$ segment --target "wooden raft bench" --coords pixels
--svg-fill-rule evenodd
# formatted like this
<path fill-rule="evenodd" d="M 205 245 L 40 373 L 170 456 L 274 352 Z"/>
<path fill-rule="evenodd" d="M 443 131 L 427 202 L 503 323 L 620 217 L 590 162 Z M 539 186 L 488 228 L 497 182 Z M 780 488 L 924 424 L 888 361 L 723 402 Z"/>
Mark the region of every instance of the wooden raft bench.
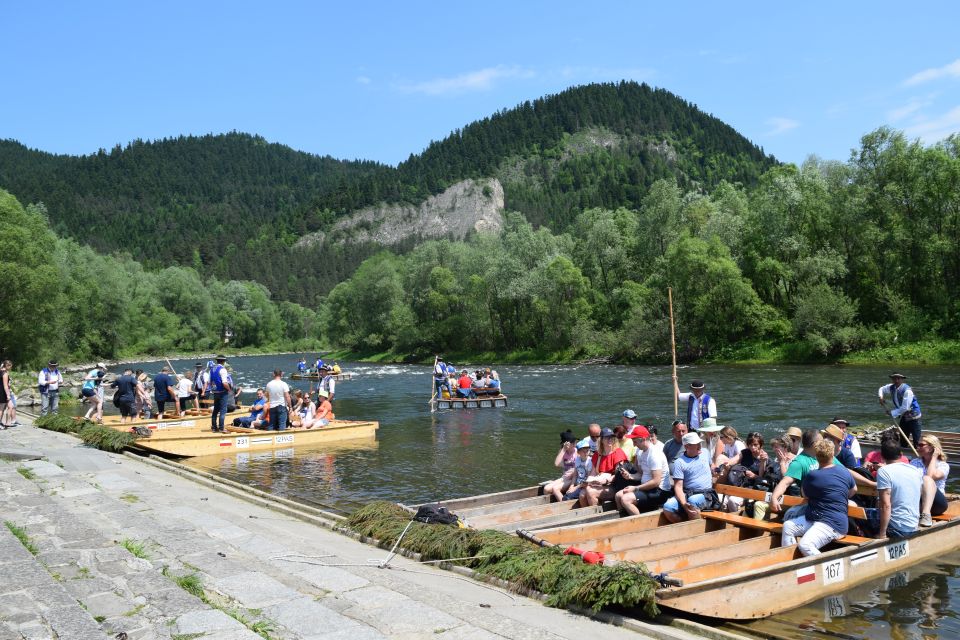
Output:
<path fill-rule="evenodd" d="M 756 529 L 773 533 L 780 533 L 783 527 L 783 523 L 765 520 L 759 520 L 743 515 L 714 511 L 701 512 L 701 517 L 711 520 L 742 527 Z M 717 485 L 715 489 L 719 495 L 733 496 L 758 501 L 765 501 L 769 500 L 769 494 L 763 491 L 728 485 Z M 841 544 L 858 545 L 874 539 L 865 537 L 846 535 L 834 541 Z M 806 500 L 800 497 L 784 495 L 781 502 L 784 507 L 806 504 Z M 848 506 L 848 516 L 858 519 L 866 519 L 866 514 L 864 508 L 857 506 Z"/>

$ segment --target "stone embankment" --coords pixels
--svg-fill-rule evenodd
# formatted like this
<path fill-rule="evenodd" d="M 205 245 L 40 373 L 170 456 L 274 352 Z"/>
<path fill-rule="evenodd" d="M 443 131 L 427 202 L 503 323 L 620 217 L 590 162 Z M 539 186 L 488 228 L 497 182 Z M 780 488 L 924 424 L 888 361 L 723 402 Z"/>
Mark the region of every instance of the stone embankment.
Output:
<path fill-rule="evenodd" d="M 40 430 L 29 425 L 0 432 L 0 518 L 6 526 L 0 526 L 0 640 L 57 638 L 78 639 L 283 639 L 451 638 L 477 640 L 504 638 L 581 638 L 695 637 L 675 628 L 634 625 L 643 634 L 566 611 L 547 608 L 539 602 L 398 556 L 381 568 L 388 553 L 332 531 L 332 523 L 309 522 L 216 483 L 197 481 L 146 460 L 88 449 L 72 436 Z"/>

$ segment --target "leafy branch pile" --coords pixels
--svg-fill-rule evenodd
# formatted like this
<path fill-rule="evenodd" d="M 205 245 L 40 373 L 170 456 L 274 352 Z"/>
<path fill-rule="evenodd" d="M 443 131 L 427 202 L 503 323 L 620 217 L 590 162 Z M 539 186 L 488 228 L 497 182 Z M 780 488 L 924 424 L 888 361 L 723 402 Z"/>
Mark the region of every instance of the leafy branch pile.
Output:
<path fill-rule="evenodd" d="M 102 450 L 113 452 L 118 452 L 131 445 L 138 438 L 135 434 L 120 431 L 94 423 L 88 420 L 79 421 L 67 416 L 49 414 L 36 419 L 35 426 L 49 430 L 75 434 L 87 444 Z"/>
<path fill-rule="evenodd" d="M 642 564 L 624 562 L 612 567 L 586 564 L 577 556 L 564 556 L 560 548 L 538 548 L 518 538 L 499 531 L 464 529 L 446 525 L 425 524 L 414 522 L 403 538 L 401 547 L 420 554 L 425 560 L 468 558 L 453 563 L 469 567 L 481 574 L 505 580 L 518 589 L 531 589 L 548 595 L 547 605 L 558 607 L 576 606 L 596 611 L 610 605 L 641 608 L 650 618 L 658 613 L 654 597 L 657 586 Z M 393 545 L 410 521 L 410 515 L 398 506 L 387 502 L 374 502 L 354 512 L 348 520 L 348 526 L 357 533 L 380 540 L 384 545 Z"/>

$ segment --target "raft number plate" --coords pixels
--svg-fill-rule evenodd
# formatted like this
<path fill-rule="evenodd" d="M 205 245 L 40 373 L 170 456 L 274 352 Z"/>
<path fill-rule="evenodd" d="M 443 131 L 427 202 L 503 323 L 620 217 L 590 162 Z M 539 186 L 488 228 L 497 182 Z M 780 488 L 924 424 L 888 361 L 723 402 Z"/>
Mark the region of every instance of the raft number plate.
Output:
<path fill-rule="evenodd" d="M 899 560 L 908 556 L 909 554 L 908 540 L 902 540 L 885 547 L 885 557 L 887 562 Z"/>
<path fill-rule="evenodd" d="M 838 559 L 822 565 L 823 579 L 824 586 L 834 583 L 844 581 L 844 563 L 843 559 Z"/>
<path fill-rule="evenodd" d="M 294 434 L 285 434 L 283 435 L 278 435 L 274 437 L 275 444 L 290 444 L 294 442 Z"/>
<path fill-rule="evenodd" d="M 249 437 L 237 437 L 235 441 L 236 448 L 248 448 L 250 443 L 249 441 Z"/>

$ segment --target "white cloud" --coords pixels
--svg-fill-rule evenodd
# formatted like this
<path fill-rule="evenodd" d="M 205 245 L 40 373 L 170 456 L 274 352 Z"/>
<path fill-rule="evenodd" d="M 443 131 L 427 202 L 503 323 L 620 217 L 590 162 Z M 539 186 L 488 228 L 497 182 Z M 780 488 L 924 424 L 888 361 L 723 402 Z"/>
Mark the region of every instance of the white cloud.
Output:
<path fill-rule="evenodd" d="M 769 125 L 770 129 L 764 134 L 767 136 L 776 136 L 787 132 L 800 126 L 800 122 L 789 118 L 781 117 L 771 117 L 766 120 L 765 124 Z"/>
<path fill-rule="evenodd" d="M 922 119 L 904 129 L 905 134 L 911 138 L 920 138 L 925 144 L 931 144 L 943 139 L 954 133 L 960 132 L 960 105 L 933 119 Z"/>
<path fill-rule="evenodd" d="M 903 86 L 913 86 L 946 77 L 960 78 L 960 58 L 942 67 L 926 69 L 915 74 L 910 77 L 903 82 Z"/>
<path fill-rule="evenodd" d="M 355 81 L 359 84 L 365 85 L 369 85 L 372 81 L 369 77 L 361 75 L 356 77 Z"/>
<path fill-rule="evenodd" d="M 508 66 L 500 65 L 495 67 L 490 67 L 448 78 L 440 78 L 412 84 L 400 84 L 396 86 L 402 91 L 412 93 L 422 93 L 428 95 L 444 95 L 480 91 L 490 91 L 498 80 L 517 78 L 529 78 L 535 75 L 533 71 L 516 66 Z"/>
<path fill-rule="evenodd" d="M 924 97 L 914 97 L 905 105 L 892 109 L 887 112 L 887 118 L 891 123 L 896 122 L 914 114 L 918 114 L 923 109 L 933 104 L 934 100 L 938 95 L 934 93 Z"/>

